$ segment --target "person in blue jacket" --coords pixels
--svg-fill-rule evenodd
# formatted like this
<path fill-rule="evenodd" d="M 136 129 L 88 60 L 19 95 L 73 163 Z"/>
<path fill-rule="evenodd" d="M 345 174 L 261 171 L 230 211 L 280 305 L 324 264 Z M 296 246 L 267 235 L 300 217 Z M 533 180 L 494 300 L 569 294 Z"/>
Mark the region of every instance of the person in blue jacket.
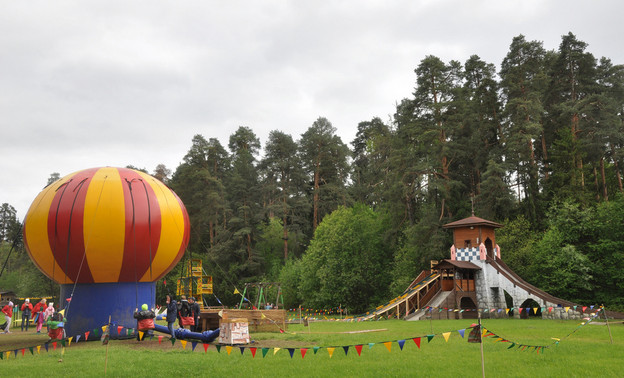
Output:
<path fill-rule="evenodd" d="M 174 335 L 173 325 L 177 319 L 178 306 L 175 300 L 168 294 L 166 297 L 167 308 L 167 312 L 166 316 L 167 326 L 170 333 L 172 339 L 175 339 L 175 333 Z"/>

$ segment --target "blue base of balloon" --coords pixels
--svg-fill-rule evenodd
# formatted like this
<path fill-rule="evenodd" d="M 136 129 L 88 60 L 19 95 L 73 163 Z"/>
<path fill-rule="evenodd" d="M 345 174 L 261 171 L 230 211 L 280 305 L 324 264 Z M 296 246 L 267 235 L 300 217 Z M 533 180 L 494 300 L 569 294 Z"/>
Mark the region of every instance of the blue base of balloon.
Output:
<path fill-rule="evenodd" d="M 149 308 L 155 308 L 155 282 L 141 283 L 127 282 L 129 283 L 111 283 L 77 284 L 74 289 L 74 284 L 65 284 L 61 285 L 62 306 L 67 307 L 65 329 L 67 337 L 80 335 L 83 340 L 86 332 L 90 333 L 89 340 L 98 339 L 102 334 L 102 326 L 107 325 L 109 321 L 109 315 L 113 325 L 110 330 L 110 338 L 122 338 L 127 337 L 127 328 L 136 328 L 137 322 L 133 317 L 135 309 L 140 307 L 144 304 L 148 304 Z M 122 334 L 118 334 L 118 326 L 124 327 Z M 72 295 L 73 290 L 73 296 L 69 305 L 67 301 Z"/>

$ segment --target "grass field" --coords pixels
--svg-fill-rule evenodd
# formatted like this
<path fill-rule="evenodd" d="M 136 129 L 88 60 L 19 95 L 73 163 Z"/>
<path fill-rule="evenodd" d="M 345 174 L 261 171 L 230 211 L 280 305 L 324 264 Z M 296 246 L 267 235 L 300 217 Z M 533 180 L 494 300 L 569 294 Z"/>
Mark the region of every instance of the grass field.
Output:
<path fill-rule="evenodd" d="M 180 340 L 173 345 L 165 338 L 160 345 L 157 338 L 140 342 L 133 340 L 111 340 L 108 349 L 107 375 L 112 377 L 179 376 L 251 376 L 268 377 L 313 376 L 448 376 L 481 377 L 481 361 L 479 343 L 467 343 L 469 328 L 463 339 L 458 331 L 470 327 L 472 320 L 446 320 L 410 322 L 398 320 L 353 323 L 339 322 L 316 322 L 307 327 L 300 325 L 289 325 L 287 333 L 255 333 L 251 335 L 254 342 L 243 349 L 236 345 L 228 352 L 224 345 L 218 353 L 214 344 L 206 352 L 199 342 L 193 352 L 190 341 L 184 349 Z M 503 338 L 522 345 L 550 345 L 538 353 L 532 348 L 508 348 L 511 344 L 489 337 L 484 339 L 485 371 L 488 377 L 548 377 L 561 376 L 620 377 L 624 375 L 624 326 L 620 323 L 610 324 L 614 343 L 611 345 L 608 329 L 604 324 L 594 323 L 579 327 L 579 321 L 527 320 L 500 319 L 483 321 L 484 328 Z M 16 357 L 13 351 L 0 362 L 0 375 L 4 377 L 63 376 L 77 377 L 104 376 L 107 348 L 97 341 L 73 343 L 63 351 L 60 345 L 54 350 L 30 353 L 27 347 L 45 344 L 47 336 L 33 332 L 23 333 L 16 329 L 10 334 L 0 334 L 0 351 L 19 349 Z M 420 349 L 412 339 L 422 337 Z M 398 340 L 406 340 L 403 349 L 399 348 Z M 258 348 L 254 359 L 249 347 Z M 362 345 L 361 356 L 356 351 L 355 345 Z M 301 348 L 310 348 L 302 359 Z M 557 346 L 553 345 L 553 338 L 562 339 Z M 332 358 L 327 347 L 335 347 Z M 442 335 L 451 332 L 447 342 Z M 294 348 L 292 359 L 287 348 Z M 387 349 L 385 342 L 390 342 L 391 350 Z M 427 335 L 436 335 L 428 342 Z M 313 347 L 320 347 L 315 355 Z M 262 348 L 266 348 L 266 357 L 262 353 Z M 26 348 L 24 357 L 20 348 Z M 348 347 L 347 355 L 343 347 Z"/>

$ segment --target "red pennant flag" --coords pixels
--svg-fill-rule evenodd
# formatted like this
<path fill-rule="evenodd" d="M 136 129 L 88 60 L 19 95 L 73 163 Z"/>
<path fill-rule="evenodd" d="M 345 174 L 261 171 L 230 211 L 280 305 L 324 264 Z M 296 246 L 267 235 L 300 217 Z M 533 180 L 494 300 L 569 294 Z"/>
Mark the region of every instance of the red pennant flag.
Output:
<path fill-rule="evenodd" d="M 57 344 L 57 342 L 55 341 L 51 344 L 53 344 L 53 350 L 56 350 Z"/>
<path fill-rule="evenodd" d="M 21 351 L 23 356 L 24 356 L 25 352 L 25 348 L 24 347 Z"/>
<path fill-rule="evenodd" d="M 304 358 L 306 353 L 308 349 L 309 348 L 301 348 L 301 351 L 302 359 Z"/>
<path fill-rule="evenodd" d="M 585 311 L 587 307 L 588 306 L 584 306 L 583 305 L 582 310 L 584 313 Z"/>
<path fill-rule="evenodd" d="M 420 349 L 421 342 L 421 338 L 419 336 L 418 338 L 414 338 L 413 340 L 419 349 Z"/>
<path fill-rule="evenodd" d="M 85 341 L 89 340 L 88 339 L 88 337 L 90 333 L 90 331 L 86 331 L 85 334 Z"/>
<path fill-rule="evenodd" d="M 358 356 L 362 355 L 361 354 L 362 349 L 363 345 L 356 345 L 355 348 L 357 352 Z"/>
<path fill-rule="evenodd" d="M 163 281 L 164 286 L 166 286 L 167 285 L 166 280 L 165 278 Z"/>
<path fill-rule="evenodd" d="M 158 335 L 158 340 L 159 344 L 161 344 L 163 337 L 161 334 L 159 337 Z"/>
<path fill-rule="evenodd" d="M 121 332 L 123 328 L 123 326 L 118 326 L 117 328 L 118 334 L 121 334 Z"/>
<path fill-rule="evenodd" d="M 249 348 L 252 355 L 252 358 L 255 358 L 255 356 L 257 348 L 255 347 L 251 347 Z"/>
<path fill-rule="evenodd" d="M 205 353 L 206 353 L 209 346 L 209 344 L 207 343 L 203 343 L 203 345 Z"/>

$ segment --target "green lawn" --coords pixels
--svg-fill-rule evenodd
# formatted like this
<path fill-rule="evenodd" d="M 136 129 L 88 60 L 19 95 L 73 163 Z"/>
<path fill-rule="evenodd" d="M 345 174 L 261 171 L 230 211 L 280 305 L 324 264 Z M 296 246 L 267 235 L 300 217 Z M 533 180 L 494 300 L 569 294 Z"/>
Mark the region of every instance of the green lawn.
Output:
<path fill-rule="evenodd" d="M 219 353 L 213 344 L 205 352 L 201 343 L 197 344 L 194 352 L 190 342 L 183 348 L 180 340 L 173 345 L 164 338 L 160 345 L 157 338 L 140 343 L 134 340 L 113 340 L 109 343 L 107 372 L 109 376 L 175 376 L 179 375 L 204 376 L 256 376 L 265 377 L 288 376 L 458 376 L 481 377 L 480 344 L 467 342 L 468 328 L 463 339 L 458 331 L 470 327 L 472 320 L 448 320 L 409 322 L 397 320 L 353 323 L 343 322 L 316 322 L 307 327 L 300 325 L 290 325 L 287 333 L 252 333 L 253 342 L 242 350 L 237 346 L 233 347 L 229 356 L 224 345 Z M 512 344 L 498 341 L 493 337 L 484 338 L 485 376 L 543 377 L 560 376 L 618 377 L 623 375 L 624 341 L 624 326 L 620 323 L 610 324 L 615 344 L 611 344 L 607 326 L 592 323 L 579 327 L 579 321 L 558 321 L 537 319 L 525 320 L 498 319 L 483 321 L 485 328 L 505 339 L 522 345 L 551 346 L 538 353 L 532 348 L 507 348 Z M 61 346 L 47 352 L 42 347 L 39 355 L 35 348 L 33 356 L 27 348 L 23 357 L 20 348 L 44 344 L 48 337 L 31 333 L 25 334 L 16 329 L 11 335 L 0 334 L 0 351 L 18 349 L 17 357 L 13 352 L 0 362 L 0 375 L 13 377 L 42 375 L 55 376 L 103 376 L 107 349 L 99 342 L 74 342 L 62 352 Z M 422 337 L 420 349 L 413 340 L 416 337 Z M 335 347 L 333 358 L 329 356 L 328 347 Z M 251 354 L 250 347 L 258 348 L 254 359 Z M 406 340 L 402 351 L 399 346 L 398 340 Z M 355 345 L 362 345 L 361 356 L 355 349 Z M 301 348 L 310 348 L 302 359 Z M 553 345 L 553 338 L 561 339 L 558 346 Z M 383 342 L 391 342 L 390 352 Z M 442 335 L 451 332 L 447 342 Z M 287 348 L 294 348 L 292 359 Z M 263 358 L 262 348 L 269 348 Z M 429 342 L 427 335 L 436 335 Z M 356 333 L 343 333 L 356 331 L 371 331 Z M 313 347 L 320 347 L 315 355 Z M 343 347 L 348 347 L 347 355 Z"/>

